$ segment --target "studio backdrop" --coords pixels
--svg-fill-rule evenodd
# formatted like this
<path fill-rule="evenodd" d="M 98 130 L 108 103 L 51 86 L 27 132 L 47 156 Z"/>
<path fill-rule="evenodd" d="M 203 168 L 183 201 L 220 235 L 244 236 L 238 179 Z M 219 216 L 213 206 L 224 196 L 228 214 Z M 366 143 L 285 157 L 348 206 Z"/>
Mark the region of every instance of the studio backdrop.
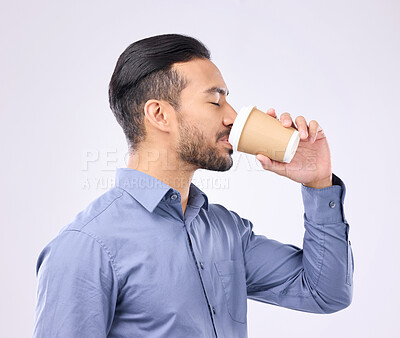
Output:
<path fill-rule="evenodd" d="M 41 249 L 88 204 L 113 186 L 116 168 L 127 166 L 127 146 L 121 129 L 108 106 L 108 84 L 118 56 L 132 42 L 153 35 L 168 33 L 186 34 L 199 39 L 210 49 L 212 60 L 220 70 L 230 92 L 228 102 L 238 111 L 242 106 L 255 105 L 264 111 L 273 106 L 279 115 L 285 112 L 318 121 L 325 131 L 332 154 L 333 172 L 343 180 L 347 189 L 344 206 L 354 255 L 354 292 L 352 304 L 342 311 L 328 315 L 310 314 L 248 300 L 248 333 L 251 338 L 276 337 L 396 337 L 400 331 L 399 250 L 399 142 L 398 137 L 400 102 L 400 2 L 392 0 L 343 1 L 257 1 L 253 0 L 187 1 L 24 1 L 2 2 L 0 17 L 1 54 L 0 73 L 1 217 L 1 336 L 11 338 L 32 336 L 37 283 L 35 265 Z M 197 171 L 192 181 L 208 195 L 210 203 L 219 203 L 252 221 L 255 233 L 301 247 L 304 233 L 301 185 L 262 169 L 253 155 L 234 153 L 234 166 L 227 172 Z"/>

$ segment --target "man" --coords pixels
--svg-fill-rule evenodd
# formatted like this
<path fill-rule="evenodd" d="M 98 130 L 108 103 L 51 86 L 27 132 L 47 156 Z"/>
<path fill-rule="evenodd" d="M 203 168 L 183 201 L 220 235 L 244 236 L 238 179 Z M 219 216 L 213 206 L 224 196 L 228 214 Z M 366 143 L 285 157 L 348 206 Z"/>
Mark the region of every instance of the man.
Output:
<path fill-rule="evenodd" d="M 226 171 L 232 167 L 232 148 L 227 139 L 237 114 L 227 101 L 228 89 L 218 69 L 210 60 L 210 53 L 202 43 L 188 36 L 169 34 L 140 40 L 129 46 L 119 58 L 109 86 L 110 106 L 126 136 L 130 151 L 128 167 L 117 169 L 115 186 L 90 204 L 45 247 L 38 259 L 38 298 L 35 322 L 35 337 L 247 337 L 246 312 L 248 298 L 297 310 L 318 313 L 331 313 L 346 308 L 352 301 L 353 256 L 348 238 L 349 227 L 343 215 L 344 183 L 331 170 L 330 153 L 326 137 L 316 120 L 308 123 L 302 116 L 295 118 L 296 126 L 288 113 L 282 114 L 280 119 L 285 127 L 295 126 L 302 135 L 299 148 L 291 164 L 274 162 L 259 154 L 257 158 L 264 168 L 301 183 L 305 211 L 304 218 L 305 232 L 303 249 L 275 241 L 253 233 L 253 223 L 218 204 L 209 204 L 206 194 L 191 183 L 194 172 L 200 168 L 217 171 Z M 306 163 L 310 153 L 315 157 L 314 170 L 310 170 Z M 269 109 L 268 114 L 276 117 L 275 110 Z"/>

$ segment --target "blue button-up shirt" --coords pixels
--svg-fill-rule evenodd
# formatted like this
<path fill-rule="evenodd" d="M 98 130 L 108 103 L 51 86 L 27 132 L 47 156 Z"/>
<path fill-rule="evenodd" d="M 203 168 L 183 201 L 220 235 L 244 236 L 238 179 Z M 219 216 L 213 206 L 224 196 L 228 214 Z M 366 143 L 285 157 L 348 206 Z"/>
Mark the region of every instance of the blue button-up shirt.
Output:
<path fill-rule="evenodd" d="M 348 238 L 349 228 L 343 213 L 345 186 L 337 176 L 333 175 L 333 186 L 320 189 L 301 186 L 305 210 L 304 217 L 305 232 L 303 248 L 281 243 L 253 232 L 253 223 L 218 204 L 209 204 L 205 193 L 191 183 L 187 208 L 183 215 L 180 193 L 152 176 L 130 168 L 118 168 L 116 174 L 116 185 L 94 201 L 69 224 L 41 252 L 37 263 L 38 289 L 34 333 L 35 337 L 221 337 L 247 337 L 247 298 L 292 309 L 316 313 L 330 313 L 348 307 L 352 298 L 353 256 Z"/>

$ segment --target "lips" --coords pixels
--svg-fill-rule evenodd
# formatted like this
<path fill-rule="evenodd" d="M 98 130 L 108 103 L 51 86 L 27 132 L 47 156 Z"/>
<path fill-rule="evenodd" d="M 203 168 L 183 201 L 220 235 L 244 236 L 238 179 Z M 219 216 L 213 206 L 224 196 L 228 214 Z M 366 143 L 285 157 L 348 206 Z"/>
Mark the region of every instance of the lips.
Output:
<path fill-rule="evenodd" d="M 231 147 L 233 146 L 229 143 L 228 139 L 229 141 L 229 137 L 225 137 L 220 140 L 220 141 L 224 142 L 230 146 Z"/>

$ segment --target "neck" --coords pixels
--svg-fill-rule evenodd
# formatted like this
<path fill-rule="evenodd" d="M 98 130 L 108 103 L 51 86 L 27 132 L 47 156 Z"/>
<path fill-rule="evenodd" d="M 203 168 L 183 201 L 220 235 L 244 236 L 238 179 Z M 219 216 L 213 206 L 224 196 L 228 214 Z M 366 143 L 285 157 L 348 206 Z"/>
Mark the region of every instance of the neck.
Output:
<path fill-rule="evenodd" d="M 130 155 L 127 167 L 133 169 L 143 172 L 159 180 L 180 192 L 183 215 L 185 212 L 188 200 L 190 184 L 192 180 L 196 168 L 191 165 L 182 162 L 182 160 L 178 159 L 176 152 L 166 149 L 145 149 L 142 147 L 134 153 Z"/>

